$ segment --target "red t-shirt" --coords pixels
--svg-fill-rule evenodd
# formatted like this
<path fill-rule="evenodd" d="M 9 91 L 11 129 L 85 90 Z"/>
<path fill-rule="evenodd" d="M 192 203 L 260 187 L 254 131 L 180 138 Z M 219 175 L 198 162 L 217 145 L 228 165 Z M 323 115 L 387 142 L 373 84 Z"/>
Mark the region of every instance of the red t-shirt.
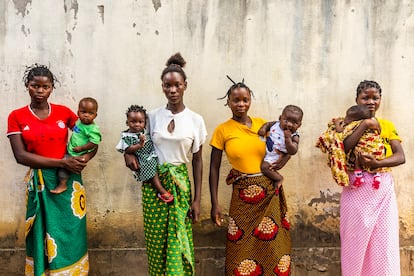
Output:
<path fill-rule="evenodd" d="M 46 157 L 55 158 L 59 159 L 63 158 L 66 152 L 66 148 L 68 137 L 68 128 L 72 129 L 77 120 L 77 115 L 68 108 L 61 105 L 50 104 L 49 113 L 48 117 L 42 120 L 38 118 L 28 106 L 23 107 L 15 110 L 10 113 L 8 119 L 8 125 L 7 136 L 17 134 L 22 136 L 27 151 Z"/>

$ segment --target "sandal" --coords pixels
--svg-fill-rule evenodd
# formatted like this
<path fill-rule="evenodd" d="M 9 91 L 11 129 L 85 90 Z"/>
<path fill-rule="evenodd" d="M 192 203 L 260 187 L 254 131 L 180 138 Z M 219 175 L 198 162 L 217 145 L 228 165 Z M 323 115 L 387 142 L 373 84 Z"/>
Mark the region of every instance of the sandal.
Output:
<path fill-rule="evenodd" d="M 174 196 L 169 192 L 167 190 L 167 192 L 162 194 L 158 193 L 157 195 L 159 199 L 166 203 L 169 203 L 173 201 L 174 200 Z"/>

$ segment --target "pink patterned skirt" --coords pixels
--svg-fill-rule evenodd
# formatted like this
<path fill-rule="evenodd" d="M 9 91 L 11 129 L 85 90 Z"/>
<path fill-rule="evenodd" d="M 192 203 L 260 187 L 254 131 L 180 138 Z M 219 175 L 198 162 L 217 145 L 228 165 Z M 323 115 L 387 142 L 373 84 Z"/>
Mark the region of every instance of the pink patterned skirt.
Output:
<path fill-rule="evenodd" d="M 360 188 L 344 187 L 341 195 L 340 210 L 341 259 L 342 276 L 400 276 L 399 230 L 398 212 L 393 179 L 391 173 L 381 173 L 381 183 L 378 190 L 372 187 L 373 179 L 373 174 L 364 171 L 364 178 L 365 182 Z M 353 183 L 355 176 L 349 173 L 350 183 Z"/>

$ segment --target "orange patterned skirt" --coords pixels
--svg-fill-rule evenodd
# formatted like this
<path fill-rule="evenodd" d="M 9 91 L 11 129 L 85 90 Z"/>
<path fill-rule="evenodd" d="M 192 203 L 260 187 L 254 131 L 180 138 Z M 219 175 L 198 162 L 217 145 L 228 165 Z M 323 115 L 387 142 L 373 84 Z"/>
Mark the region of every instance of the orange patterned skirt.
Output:
<path fill-rule="evenodd" d="M 233 186 L 233 190 L 229 215 L 229 223 L 227 235 L 226 254 L 226 275 L 248 275 L 252 276 L 267 275 L 277 275 L 281 276 L 290 275 L 291 265 L 291 242 L 289 230 L 290 226 L 286 216 L 287 208 L 282 186 L 278 191 L 273 186 L 272 180 L 262 175 L 248 175 L 242 174 L 232 169 L 227 179 Z"/>

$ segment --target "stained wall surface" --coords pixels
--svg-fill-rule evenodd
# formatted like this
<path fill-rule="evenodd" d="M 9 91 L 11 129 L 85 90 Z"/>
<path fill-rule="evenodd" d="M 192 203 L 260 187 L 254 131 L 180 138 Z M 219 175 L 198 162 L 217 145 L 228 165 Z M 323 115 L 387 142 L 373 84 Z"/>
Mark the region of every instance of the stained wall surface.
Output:
<path fill-rule="evenodd" d="M 126 269 L 145 271 L 146 262 L 140 185 L 133 180 L 131 173 L 124 165 L 123 157 L 114 148 L 125 125 L 125 110 L 131 104 L 140 104 L 150 109 L 166 104 L 161 88 L 160 75 L 168 56 L 180 51 L 187 61 L 188 88 L 185 94 L 185 104 L 205 118 L 210 138 L 215 127 L 230 116 L 230 111 L 219 98 L 224 96 L 230 84 L 225 75 L 244 82 L 255 92 L 250 114 L 272 120 L 278 119 L 284 105 L 293 104 L 301 106 L 304 112 L 299 151 L 282 171 L 288 202 L 297 275 L 339 275 L 339 198 L 341 190 L 332 180 L 325 156 L 313 145 L 332 117 L 344 115 L 346 108 L 354 103 L 356 86 L 363 79 L 377 80 L 383 87 L 382 105 L 377 116 L 393 120 L 402 138 L 407 161 L 404 165 L 393 169 L 398 202 L 403 275 L 410 275 L 414 269 L 413 253 L 414 229 L 413 203 L 414 193 L 412 164 L 414 157 L 412 113 L 414 101 L 414 3 L 410 1 L 337 1 L 225 0 L 194 1 L 129 0 L 121 1 L 99 0 L 5 0 L 0 2 L 0 93 L 2 101 L 0 112 L 0 185 L 0 271 L 21 275 L 23 267 L 25 191 L 22 181 L 26 168 L 16 164 L 6 135 L 7 115 L 11 110 L 29 103 L 29 97 L 21 80 L 27 64 L 39 63 L 48 65 L 60 81 L 51 97 L 51 101 L 64 104 L 76 110 L 78 100 L 89 95 L 100 102 L 97 121 L 103 133 L 103 141 L 96 156 L 83 172 L 87 193 L 89 244 L 91 251 L 91 270 L 97 275 L 137 275 Z M 204 173 L 201 223 L 194 225 L 198 275 L 210 275 L 215 271 L 222 271 L 224 253 L 225 229 L 216 227 L 209 221 L 210 211 L 208 176 L 210 145 L 203 146 Z M 224 212 L 228 212 L 231 188 L 221 181 L 219 198 Z M 223 181 L 229 166 L 225 159 L 221 172 Z M 121 268 L 116 266 L 120 260 L 128 265 Z"/>

